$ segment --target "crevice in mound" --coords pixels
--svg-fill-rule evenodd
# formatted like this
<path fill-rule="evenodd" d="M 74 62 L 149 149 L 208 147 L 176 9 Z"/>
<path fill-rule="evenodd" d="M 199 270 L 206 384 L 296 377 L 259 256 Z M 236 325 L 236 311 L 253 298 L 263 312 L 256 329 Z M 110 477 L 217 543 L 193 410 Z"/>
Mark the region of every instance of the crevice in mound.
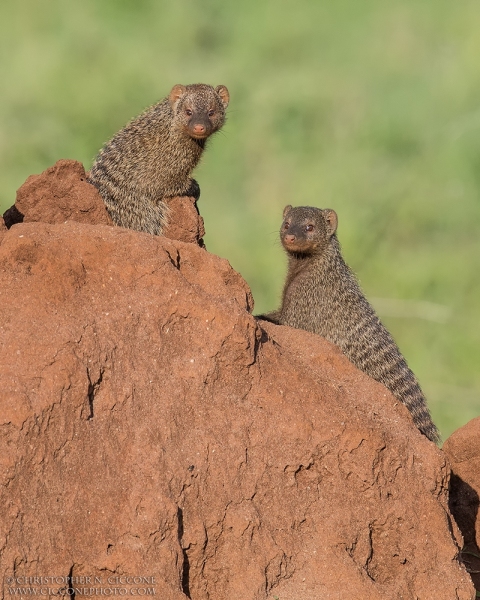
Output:
<path fill-rule="evenodd" d="M 256 328 L 254 336 L 254 340 L 253 357 L 252 365 L 257 364 L 259 354 L 263 345 L 269 341 L 268 334 L 260 327 L 256 321 Z"/>
<path fill-rule="evenodd" d="M 15 224 L 24 222 L 24 215 L 19 211 L 15 205 L 12 205 L 3 215 L 3 219 L 8 230 Z"/>
<path fill-rule="evenodd" d="M 73 577 L 74 565 L 72 565 L 69 570 L 68 575 L 67 582 L 67 586 L 66 586 L 68 591 L 67 593 L 67 597 L 73 600 L 75 600 L 76 595 L 75 593 L 75 589 L 73 583 Z"/>
<path fill-rule="evenodd" d="M 184 532 L 183 517 L 183 510 L 178 506 L 177 516 L 178 520 L 178 537 L 180 545 L 182 549 L 183 557 L 182 578 L 181 582 L 182 588 L 183 593 L 190 599 L 190 566 L 186 548 L 183 547 L 182 541 Z"/>
<path fill-rule="evenodd" d="M 173 257 L 172 256 L 168 249 L 167 248 L 166 252 L 169 259 L 171 263 L 176 269 L 180 270 L 180 254 L 177 249 L 175 258 Z"/>
<path fill-rule="evenodd" d="M 86 420 L 91 420 L 94 416 L 94 399 L 98 392 L 103 379 L 104 370 L 102 367 L 99 372 L 98 378 L 94 381 L 91 380 L 90 373 L 91 372 L 87 371 L 87 375 L 89 380 L 89 384 L 87 393 L 88 399 L 88 412 Z"/>
<path fill-rule="evenodd" d="M 459 476 L 452 472 L 449 485 L 449 508 L 464 538 L 465 544 L 475 543 L 475 526 L 479 509 L 479 497 L 476 491 L 465 481 Z M 451 522 L 449 522 L 450 531 L 452 531 Z"/>

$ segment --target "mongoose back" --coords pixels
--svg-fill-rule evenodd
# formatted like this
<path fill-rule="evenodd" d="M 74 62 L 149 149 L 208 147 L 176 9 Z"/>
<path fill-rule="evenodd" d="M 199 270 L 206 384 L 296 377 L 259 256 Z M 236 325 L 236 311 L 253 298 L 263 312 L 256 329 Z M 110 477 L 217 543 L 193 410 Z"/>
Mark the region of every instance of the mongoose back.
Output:
<path fill-rule="evenodd" d="M 225 111 L 229 102 L 229 93 L 225 86 L 214 87 L 204 84 L 175 85 L 165 99 L 147 109 L 118 132 L 101 150 L 94 161 L 88 179 L 98 190 L 114 223 L 120 226 L 159 235 L 166 224 L 168 216 L 168 206 L 164 199 L 176 196 L 193 196 L 198 200 L 199 190 L 197 182 L 190 178 L 190 174 L 200 160 L 207 138 L 221 128 L 225 120 Z"/>
<path fill-rule="evenodd" d="M 423 393 L 415 376 L 409 368 L 392 337 L 380 321 L 372 307 L 363 294 L 353 273 L 343 259 L 336 234 L 337 216 L 333 210 L 308 207 L 295 207 L 287 206 L 284 210 L 284 218 L 280 232 L 281 242 L 289 258 L 288 270 L 280 309 L 265 316 L 268 320 L 319 334 L 338 346 L 356 367 L 386 386 L 409 410 L 418 429 L 432 441 L 439 442 L 439 433 L 431 418 Z"/>

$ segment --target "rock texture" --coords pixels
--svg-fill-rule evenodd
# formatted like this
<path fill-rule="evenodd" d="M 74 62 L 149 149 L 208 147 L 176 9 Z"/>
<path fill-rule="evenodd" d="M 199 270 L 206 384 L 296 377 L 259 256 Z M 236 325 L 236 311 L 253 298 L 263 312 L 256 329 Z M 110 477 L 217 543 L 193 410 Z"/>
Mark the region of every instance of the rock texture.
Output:
<path fill-rule="evenodd" d="M 355 369 L 338 350 L 318 336 L 302 331 L 258 322 L 251 316 L 252 300 L 247 286 L 226 262 L 196 246 L 118 228 L 70 223 L 59 225 L 24 223 L 13 226 L 0 240 L 0 473 L 1 477 L 0 576 L 12 587 L 28 577 L 57 576 L 79 588 L 87 577 L 98 578 L 95 588 L 135 588 L 124 576 L 154 578 L 154 584 L 141 584 L 163 600 L 209 600 L 416 599 L 473 599 L 472 581 L 458 560 L 460 539 L 448 510 L 449 471 L 443 453 L 417 431 L 407 410 L 382 386 Z"/>
<path fill-rule="evenodd" d="M 480 590 L 480 518 L 479 514 L 480 480 L 480 417 L 477 417 L 452 434 L 444 444 L 443 449 L 449 460 L 452 471 L 450 490 L 450 509 L 464 537 L 464 547 L 462 556 L 475 584 L 477 590 Z"/>
<path fill-rule="evenodd" d="M 19 222 L 41 222 L 54 224 L 72 221 L 83 223 L 113 225 L 101 197 L 95 187 L 87 183 L 85 170 L 82 164 L 73 160 L 62 159 L 39 175 L 31 175 L 17 192 L 15 205 L 5 212 L 4 219 L 8 228 Z M 186 242 L 199 243 L 205 233 L 202 219 L 197 210 L 194 197 L 171 198 L 169 202 L 170 214 L 168 227 L 164 233 L 166 237 Z"/>
<path fill-rule="evenodd" d="M 169 221 L 166 227 L 162 233 L 163 236 L 170 239 L 193 243 L 199 243 L 205 235 L 204 223 L 203 218 L 199 215 L 194 197 L 176 197 L 168 200 L 169 214 Z"/>
<path fill-rule="evenodd" d="M 84 223 L 113 224 L 107 212 L 103 201 L 95 188 L 86 181 L 86 174 L 83 165 L 76 161 L 62 159 L 39 175 L 31 175 L 18 190 L 15 205 L 6 211 L 4 218 L 8 227 L 19 222 L 30 222 L 63 223 L 67 221 L 74 221 Z"/>

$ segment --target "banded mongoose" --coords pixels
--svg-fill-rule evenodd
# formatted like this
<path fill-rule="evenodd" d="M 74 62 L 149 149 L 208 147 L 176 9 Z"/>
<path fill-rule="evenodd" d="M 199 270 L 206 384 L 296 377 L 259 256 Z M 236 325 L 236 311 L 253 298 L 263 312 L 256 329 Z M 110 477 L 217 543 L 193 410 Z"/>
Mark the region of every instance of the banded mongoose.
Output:
<path fill-rule="evenodd" d="M 222 85 L 215 87 L 204 84 L 186 85 L 175 85 L 168 96 L 158 103 L 148 108 L 116 134 L 100 151 L 93 164 L 88 179 L 98 190 L 114 223 L 123 227 L 160 235 L 167 222 L 168 212 L 167 198 L 178 196 L 193 196 L 198 200 L 200 192 L 197 182 L 189 176 L 201 158 L 208 137 L 220 129 L 225 121 L 225 111 L 229 102 L 229 91 Z"/>
<path fill-rule="evenodd" d="M 284 210 L 280 236 L 281 242 L 288 255 L 288 271 L 284 287 L 281 308 L 262 317 L 268 320 L 319 334 L 338 346 L 354 365 L 374 379 L 384 384 L 409 410 L 417 427 L 426 437 L 435 442 L 440 440 L 439 433 L 431 418 L 423 393 L 415 376 L 408 366 L 391 335 L 383 325 L 362 292 L 354 274 L 344 261 L 336 234 L 338 219 L 334 210 L 309 207 L 297 207 L 287 206 Z"/>

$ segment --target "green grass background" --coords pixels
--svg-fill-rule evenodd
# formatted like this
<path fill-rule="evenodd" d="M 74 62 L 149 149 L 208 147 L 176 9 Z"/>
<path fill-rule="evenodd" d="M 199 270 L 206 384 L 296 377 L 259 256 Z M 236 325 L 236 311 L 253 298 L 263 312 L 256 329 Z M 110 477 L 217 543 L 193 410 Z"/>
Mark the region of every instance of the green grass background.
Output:
<path fill-rule="evenodd" d="M 368 297 L 372 300 L 421 382 L 444 437 L 480 413 L 480 28 L 479 0 L 363 0 L 288 0 L 246 0 L 236 3 L 217 0 L 25 0 L 0 4 L 0 211 L 14 203 L 15 192 L 29 174 L 40 172 L 60 158 L 75 158 L 88 166 L 104 141 L 148 105 L 165 96 L 174 84 L 202 82 L 227 85 L 232 96 L 227 125 L 212 141 L 196 174 L 203 190 L 199 206 L 206 223 L 208 249 L 228 259 L 251 285 L 258 312 L 275 308 L 279 301 L 286 262 L 276 237 L 286 203 L 335 208 L 339 216 L 339 235 L 346 259 L 358 275 Z"/>

